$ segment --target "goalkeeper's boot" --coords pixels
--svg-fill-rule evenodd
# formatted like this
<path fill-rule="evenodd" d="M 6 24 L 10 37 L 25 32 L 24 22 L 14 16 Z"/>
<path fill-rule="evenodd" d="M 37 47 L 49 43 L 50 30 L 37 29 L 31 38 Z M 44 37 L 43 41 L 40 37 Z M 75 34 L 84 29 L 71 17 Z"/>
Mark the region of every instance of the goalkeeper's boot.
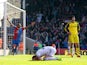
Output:
<path fill-rule="evenodd" d="M 81 57 L 80 54 L 75 53 L 77 57 Z"/>

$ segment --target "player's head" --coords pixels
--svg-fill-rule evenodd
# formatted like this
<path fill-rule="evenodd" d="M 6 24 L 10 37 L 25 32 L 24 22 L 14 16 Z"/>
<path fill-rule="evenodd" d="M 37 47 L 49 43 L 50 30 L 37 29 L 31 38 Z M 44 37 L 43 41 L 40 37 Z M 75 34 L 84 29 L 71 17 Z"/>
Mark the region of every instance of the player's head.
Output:
<path fill-rule="evenodd" d="M 75 16 L 72 16 L 71 20 L 72 18 L 72 21 L 75 21 Z"/>
<path fill-rule="evenodd" d="M 35 54 L 32 58 L 32 60 L 40 60 L 42 59 L 38 58 Z"/>
<path fill-rule="evenodd" d="M 18 22 L 17 27 L 20 28 L 21 26 L 20 22 L 19 24 Z"/>

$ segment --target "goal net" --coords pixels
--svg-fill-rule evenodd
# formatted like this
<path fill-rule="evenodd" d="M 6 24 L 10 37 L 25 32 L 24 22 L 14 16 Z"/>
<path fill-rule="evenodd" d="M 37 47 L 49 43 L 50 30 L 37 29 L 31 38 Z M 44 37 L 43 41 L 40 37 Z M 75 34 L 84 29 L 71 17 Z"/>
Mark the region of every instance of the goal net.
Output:
<path fill-rule="evenodd" d="M 1 19 L 0 23 L 1 21 L 0 32 L 0 48 L 3 49 L 3 55 L 7 55 L 8 53 L 5 51 L 9 49 L 9 53 L 11 54 L 12 46 L 12 41 L 13 37 L 14 33 L 13 35 L 14 31 L 14 27 L 10 26 L 10 25 L 7 20 L 8 17 L 8 20 L 16 26 L 18 23 L 22 23 L 20 24 L 24 27 L 26 27 L 26 14 L 25 10 L 22 9 L 15 6 L 8 2 L 4 2 L 3 4 L 4 8 L 3 13 L 3 19 Z M 21 38 L 21 42 L 18 49 L 18 53 L 20 54 L 21 53 L 25 54 L 25 48 L 26 50 L 25 45 L 26 39 L 25 41 L 26 30 L 24 30 L 22 35 Z"/>

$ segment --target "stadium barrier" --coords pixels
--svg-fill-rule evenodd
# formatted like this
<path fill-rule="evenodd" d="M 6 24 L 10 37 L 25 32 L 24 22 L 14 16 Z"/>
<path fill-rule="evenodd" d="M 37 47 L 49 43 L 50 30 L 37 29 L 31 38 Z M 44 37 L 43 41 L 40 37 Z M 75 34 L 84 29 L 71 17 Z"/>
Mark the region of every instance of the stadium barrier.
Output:
<path fill-rule="evenodd" d="M 2 39 L 0 37 L 0 50 L 2 47 Z"/>
<path fill-rule="evenodd" d="M 59 55 L 60 54 L 61 55 L 65 55 L 65 50 L 68 50 L 65 48 L 59 48 L 55 49 L 57 50 L 56 54 Z"/>
<path fill-rule="evenodd" d="M 81 55 L 87 55 L 87 50 L 81 50 Z"/>
<path fill-rule="evenodd" d="M 65 48 L 58 48 L 56 54 L 59 55 L 60 54 L 61 55 L 68 55 L 68 50 Z M 82 50 L 82 48 L 80 52 L 81 54 L 82 55 L 87 55 L 87 50 Z M 59 53 L 59 52 L 60 52 L 61 53 Z"/>
<path fill-rule="evenodd" d="M 5 54 L 3 52 L 5 51 L 2 49 L 0 49 L 0 56 L 3 56 Z M 10 50 L 8 49 L 6 49 L 6 55 L 9 55 Z"/>
<path fill-rule="evenodd" d="M 23 42 L 20 42 L 19 47 L 18 46 L 19 51 L 23 52 L 23 44 L 24 46 Z"/>

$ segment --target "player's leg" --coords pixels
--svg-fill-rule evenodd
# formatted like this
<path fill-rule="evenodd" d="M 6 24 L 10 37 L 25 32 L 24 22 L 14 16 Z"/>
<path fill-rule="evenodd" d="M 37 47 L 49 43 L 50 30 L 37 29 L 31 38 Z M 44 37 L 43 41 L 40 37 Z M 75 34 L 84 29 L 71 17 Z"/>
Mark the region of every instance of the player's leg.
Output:
<path fill-rule="evenodd" d="M 73 55 L 74 49 L 73 51 L 74 40 L 73 35 L 69 35 L 68 41 L 69 43 L 69 52 L 70 50 L 69 54 L 73 57 L 74 53 Z"/>
<path fill-rule="evenodd" d="M 53 57 L 47 57 L 43 59 L 46 60 L 59 60 L 60 62 L 61 58 Z"/>
<path fill-rule="evenodd" d="M 76 35 L 75 38 L 75 44 L 76 52 L 75 52 L 78 58 L 79 56 L 80 58 L 80 50 L 79 39 L 78 35 Z"/>
<path fill-rule="evenodd" d="M 19 48 L 18 50 L 19 46 L 19 43 L 16 43 L 16 54 L 18 54 Z"/>
<path fill-rule="evenodd" d="M 75 46 L 73 42 L 72 44 L 72 56 L 76 55 L 75 54 Z"/>
<path fill-rule="evenodd" d="M 13 55 L 16 54 L 17 50 L 17 41 L 13 39 L 12 42 L 12 53 Z"/>
<path fill-rule="evenodd" d="M 71 55 L 71 49 L 70 51 L 71 47 L 71 43 L 68 42 L 68 55 Z"/>
<path fill-rule="evenodd" d="M 12 51 L 13 55 L 16 54 L 16 44 L 12 44 Z"/>
<path fill-rule="evenodd" d="M 15 43 L 14 45 L 13 43 L 12 49 L 13 55 L 18 53 L 18 51 L 19 43 Z"/>
<path fill-rule="evenodd" d="M 60 58 L 54 57 L 55 53 L 56 53 L 56 49 L 50 49 L 49 53 L 46 54 L 44 58 L 44 60 L 62 60 Z"/>
<path fill-rule="evenodd" d="M 80 57 L 80 48 L 78 43 L 75 43 L 76 51 L 77 58 L 78 57 Z"/>

